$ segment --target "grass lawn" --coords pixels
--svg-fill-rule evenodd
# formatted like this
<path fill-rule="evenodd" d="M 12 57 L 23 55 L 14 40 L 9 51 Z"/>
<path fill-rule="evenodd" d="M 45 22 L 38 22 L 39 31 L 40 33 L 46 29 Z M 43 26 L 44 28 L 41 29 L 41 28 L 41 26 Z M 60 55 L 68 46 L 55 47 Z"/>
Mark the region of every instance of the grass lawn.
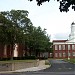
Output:
<path fill-rule="evenodd" d="M 68 61 L 75 63 L 75 58 L 73 58 Z"/>
<path fill-rule="evenodd" d="M 71 58 L 70 60 L 66 59 L 65 60 L 70 62 L 75 63 L 75 58 Z"/>
<path fill-rule="evenodd" d="M 35 61 L 37 60 L 7 60 L 9 61 L 5 60 L 7 61 L 0 61 L 0 63 L 10 63 L 21 62 L 30 62 L 30 63 Z"/>

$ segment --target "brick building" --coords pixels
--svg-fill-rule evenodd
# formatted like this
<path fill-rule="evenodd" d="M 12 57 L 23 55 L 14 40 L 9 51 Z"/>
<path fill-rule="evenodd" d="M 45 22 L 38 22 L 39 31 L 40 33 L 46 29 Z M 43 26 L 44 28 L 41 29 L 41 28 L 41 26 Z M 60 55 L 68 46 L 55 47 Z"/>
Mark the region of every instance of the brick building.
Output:
<path fill-rule="evenodd" d="M 0 44 L 0 60 L 1 58 L 5 58 L 18 57 L 22 57 L 24 53 L 24 49 L 23 45 L 19 44 L 21 45 L 18 44 L 18 48 L 17 45 L 14 49 L 12 45 L 4 45 Z"/>
<path fill-rule="evenodd" d="M 53 57 L 56 58 L 62 58 L 60 59 L 66 58 L 70 59 L 71 58 L 75 58 L 75 25 L 74 21 L 71 25 L 71 34 L 69 36 L 69 40 L 53 40 L 53 51 L 54 49 L 53 53 Z"/>

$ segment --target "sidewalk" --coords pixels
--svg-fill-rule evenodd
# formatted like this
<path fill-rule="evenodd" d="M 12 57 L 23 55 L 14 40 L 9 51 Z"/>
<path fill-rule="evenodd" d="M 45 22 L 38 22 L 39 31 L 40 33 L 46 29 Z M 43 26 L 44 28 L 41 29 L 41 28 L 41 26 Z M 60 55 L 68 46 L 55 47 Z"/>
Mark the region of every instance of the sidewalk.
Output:
<path fill-rule="evenodd" d="M 40 62 L 39 60 L 39 66 L 38 67 L 34 67 L 22 69 L 13 71 L 8 71 L 0 72 L 1 73 L 6 73 L 19 72 L 26 72 L 33 71 L 37 71 L 45 69 L 51 66 L 49 65 L 45 65 L 45 60 L 41 60 Z"/>

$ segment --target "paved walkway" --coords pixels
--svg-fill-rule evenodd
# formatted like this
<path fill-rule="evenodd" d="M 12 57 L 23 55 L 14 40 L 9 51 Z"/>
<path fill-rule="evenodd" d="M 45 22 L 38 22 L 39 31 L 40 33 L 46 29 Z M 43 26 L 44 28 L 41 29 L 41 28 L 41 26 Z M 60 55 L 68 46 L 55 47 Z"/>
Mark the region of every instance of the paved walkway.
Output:
<path fill-rule="evenodd" d="M 9 71 L 1 72 L 0 73 L 5 73 L 18 72 L 24 72 L 33 71 L 37 71 L 45 69 L 51 66 L 49 65 L 45 65 L 45 60 L 41 60 L 40 62 L 39 60 L 39 66 L 38 67 L 34 67 L 22 69 L 13 71 Z"/>

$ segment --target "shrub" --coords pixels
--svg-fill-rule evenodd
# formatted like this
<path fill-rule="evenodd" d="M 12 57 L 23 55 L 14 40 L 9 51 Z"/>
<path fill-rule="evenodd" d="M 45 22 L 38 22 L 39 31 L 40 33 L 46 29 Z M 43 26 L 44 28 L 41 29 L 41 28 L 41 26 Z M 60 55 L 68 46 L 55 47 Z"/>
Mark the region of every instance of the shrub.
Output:
<path fill-rule="evenodd" d="M 27 56 L 23 57 L 13 57 L 13 60 L 20 60 L 31 59 L 36 59 L 36 57 L 34 56 Z"/>
<path fill-rule="evenodd" d="M 5 61 L 10 60 L 10 58 L 0 58 L 0 61 Z"/>
<path fill-rule="evenodd" d="M 37 59 L 44 60 L 48 58 L 45 57 L 37 57 Z"/>
<path fill-rule="evenodd" d="M 50 65 L 50 62 L 47 60 L 45 60 L 45 65 Z"/>

